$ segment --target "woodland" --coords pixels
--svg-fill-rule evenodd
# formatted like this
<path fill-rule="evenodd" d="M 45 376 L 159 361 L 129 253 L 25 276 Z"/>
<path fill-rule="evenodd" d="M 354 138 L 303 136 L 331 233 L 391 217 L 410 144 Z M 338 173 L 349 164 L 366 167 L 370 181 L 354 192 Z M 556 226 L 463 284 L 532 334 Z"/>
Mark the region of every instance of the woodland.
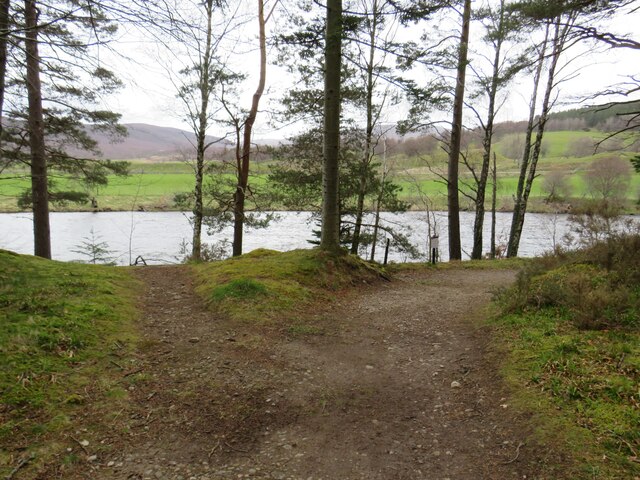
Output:
<path fill-rule="evenodd" d="M 192 171 L 192 187 L 175 195 L 173 207 L 192 212 L 191 259 L 202 259 L 202 229 L 233 225 L 233 256 L 241 255 L 244 231 L 269 220 L 255 213 L 280 208 L 318 211 L 322 248 L 358 251 L 363 243 L 376 242 L 380 228 L 402 245 L 402 237 L 378 222 L 379 211 L 401 211 L 408 208 L 434 209 L 433 192 L 425 192 L 406 167 L 403 179 L 394 173 L 393 143 L 407 145 L 423 137 L 423 143 L 410 160 L 446 191 L 448 217 L 449 257 L 460 260 L 459 209 L 475 210 L 473 259 L 481 259 L 485 213 L 496 210 L 498 178 L 509 170 L 510 192 L 501 192 L 513 214 L 506 255 L 516 257 L 530 197 L 546 152 L 550 119 L 570 130 L 593 130 L 589 137 L 566 139 L 558 147 L 588 160 L 578 169 L 544 169 L 546 199 L 558 200 L 574 176 L 589 184 L 588 197 L 574 212 L 610 223 L 622 213 L 631 211 L 629 181 L 636 166 L 637 79 L 631 71 L 627 79 L 577 100 L 565 98 L 562 86 L 580 73 L 574 65 L 587 51 L 638 50 L 638 43 L 624 32 L 606 29 L 617 18 L 637 12 L 631 1 L 517 1 L 473 2 L 430 1 L 410 2 L 378 0 L 328 4 L 306 1 L 288 4 L 274 0 L 233 4 L 212 0 L 202 2 L 2 2 L 1 23 L 1 140 L 0 187 L 33 213 L 35 254 L 50 258 L 49 209 L 62 205 L 98 205 L 95 192 L 131 172 L 132 163 L 100 157 L 96 132 L 117 138 L 127 134 L 118 113 L 109 109 L 109 96 L 123 84 L 104 57 L 128 56 L 120 39 L 131 32 L 157 44 L 167 61 L 166 69 L 184 120 L 194 134 L 181 154 Z M 255 121 L 304 125 L 280 147 L 269 149 L 270 162 L 262 169 L 258 165 L 266 150 L 253 139 Z M 528 83 L 528 120 L 506 123 L 497 121 L 511 89 Z M 277 102 L 264 103 L 263 97 L 269 90 L 269 70 L 285 69 L 295 84 L 277 94 Z M 257 26 L 257 41 L 246 39 L 255 67 L 240 69 L 232 47 Z M 553 113 L 568 101 L 595 106 L 590 109 Z M 517 135 L 497 145 L 509 128 L 517 128 Z M 364 225 L 367 214 L 374 214 L 374 225 Z M 497 253 L 493 232 L 489 257 Z M 610 119 L 605 129 L 597 119 L 599 115 Z M 15 179 L 24 178 L 18 193 Z M 516 162 L 504 168 L 507 157 Z"/>

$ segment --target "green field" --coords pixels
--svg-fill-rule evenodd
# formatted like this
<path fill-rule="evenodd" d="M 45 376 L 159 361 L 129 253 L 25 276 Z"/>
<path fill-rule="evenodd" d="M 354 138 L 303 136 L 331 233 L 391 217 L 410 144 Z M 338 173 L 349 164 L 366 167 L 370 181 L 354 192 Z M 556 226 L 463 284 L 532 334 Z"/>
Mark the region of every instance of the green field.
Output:
<path fill-rule="evenodd" d="M 191 192 L 194 183 L 192 167 L 188 163 L 174 162 L 154 163 L 138 160 L 131 163 L 131 175 L 127 177 L 109 177 L 109 185 L 89 193 L 97 199 L 100 210 L 175 210 L 173 199 L 176 194 Z M 635 154 L 629 150 L 630 139 L 617 140 L 616 145 L 605 144 L 595 156 L 588 145 L 590 139 L 603 139 L 605 134 L 599 132 L 568 131 L 564 132 L 547 132 L 543 146 L 543 154 L 538 165 L 539 177 L 534 184 L 531 196 L 531 209 L 539 211 L 553 210 L 558 207 L 544 203 L 547 194 L 543 189 L 542 179 L 551 171 L 560 171 L 566 173 L 570 192 L 562 201 L 563 205 L 577 204 L 591 196 L 583 177 L 594 160 L 615 155 L 627 159 Z M 446 170 L 446 157 L 443 152 L 437 151 L 431 155 L 420 156 L 392 155 L 388 161 L 392 169 L 393 181 L 401 187 L 401 199 L 410 203 L 414 209 L 425 209 L 427 196 L 429 208 L 446 209 L 446 187 L 438 178 L 437 172 L 444 174 Z M 498 185 L 498 209 L 511 210 L 519 169 L 517 160 L 504 155 L 509 152 L 509 145 L 518 142 L 519 134 L 507 134 L 494 144 L 497 155 Z M 0 175 L 0 211 L 17 211 L 16 198 L 30 186 L 25 172 L 16 171 Z M 640 174 L 632 173 L 625 196 L 627 203 L 627 212 L 638 212 L 637 201 L 640 196 Z M 265 162 L 254 165 L 252 181 L 254 185 L 263 185 L 267 180 L 270 163 Z M 477 146 L 470 146 L 469 157 L 478 169 L 481 154 Z M 66 210 L 90 210 L 90 205 L 68 205 L 54 208 Z M 465 166 L 461 165 L 461 178 L 464 183 L 472 180 Z M 461 194 L 461 207 L 467 209 L 472 208 L 472 202 Z M 571 155 L 571 150 L 582 149 L 583 156 Z M 73 182 L 68 179 L 53 179 L 63 185 Z M 573 147 L 579 141 L 586 141 L 587 146 Z M 601 151 L 615 147 L 616 151 Z M 487 191 L 487 203 L 490 199 L 490 191 Z"/>

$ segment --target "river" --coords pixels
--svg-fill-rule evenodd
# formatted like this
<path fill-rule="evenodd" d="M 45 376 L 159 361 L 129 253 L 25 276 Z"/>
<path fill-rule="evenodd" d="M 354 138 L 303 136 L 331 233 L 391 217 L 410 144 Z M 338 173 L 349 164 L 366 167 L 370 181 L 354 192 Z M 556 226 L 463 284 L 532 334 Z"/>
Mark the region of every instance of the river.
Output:
<path fill-rule="evenodd" d="M 81 244 L 94 236 L 94 243 L 103 242 L 117 264 L 126 265 L 140 255 L 149 263 L 174 263 L 179 261 L 181 244 L 190 240 L 191 232 L 188 215 L 180 212 L 76 212 L 72 213 L 51 213 L 52 257 L 63 261 L 86 260 Z M 244 252 L 258 248 L 266 248 L 283 251 L 301 248 L 310 248 L 316 226 L 307 212 L 279 212 L 277 221 L 272 222 L 267 229 L 250 230 L 245 233 Z M 554 241 L 561 242 L 569 227 L 567 215 L 527 214 L 520 250 L 521 256 L 537 256 L 553 248 Z M 30 255 L 33 251 L 32 216 L 26 213 L 0 214 L 0 248 Z M 400 214 L 383 213 L 384 223 L 402 229 L 422 254 L 426 254 L 428 242 L 427 214 L 423 212 L 408 212 Z M 473 212 L 461 212 L 462 247 L 468 259 L 472 244 Z M 436 228 L 440 237 L 440 253 L 443 260 L 447 260 L 448 245 L 446 212 L 435 212 Z M 508 235 L 511 213 L 497 213 L 497 232 L 498 244 L 504 244 Z M 210 243 L 231 239 L 232 233 L 230 227 L 215 235 L 203 234 L 203 242 Z M 407 254 L 391 248 L 388 260 L 398 262 L 420 260 L 409 258 Z M 485 251 L 489 250 L 490 215 L 485 220 Z M 381 262 L 384 248 L 379 246 L 376 253 L 376 259 Z"/>

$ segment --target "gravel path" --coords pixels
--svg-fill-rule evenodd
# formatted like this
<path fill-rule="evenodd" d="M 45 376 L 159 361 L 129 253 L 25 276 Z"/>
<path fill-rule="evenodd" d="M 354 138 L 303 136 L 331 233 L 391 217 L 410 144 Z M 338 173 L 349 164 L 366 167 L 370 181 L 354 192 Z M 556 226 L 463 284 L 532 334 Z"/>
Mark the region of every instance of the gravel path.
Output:
<path fill-rule="evenodd" d="M 496 287 L 511 283 L 515 274 L 506 271 L 453 269 L 404 274 L 392 281 L 340 297 L 327 310 L 287 319 L 286 325 L 299 325 L 291 329 L 231 322 L 205 310 L 194 293 L 186 266 L 140 268 L 139 276 L 147 285 L 138 370 L 130 385 L 131 406 L 112 430 L 99 439 L 100 451 L 79 478 L 122 479 L 210 480 L 243 478 L 325 480 L 352 479 L 384 480 L 401 479 L 458 480 L 536 478 L 536 451 L 527 444 L 526 422 L 513 412 L 493 361 L 486 352 L 486 333 L 474 322 Z"/>

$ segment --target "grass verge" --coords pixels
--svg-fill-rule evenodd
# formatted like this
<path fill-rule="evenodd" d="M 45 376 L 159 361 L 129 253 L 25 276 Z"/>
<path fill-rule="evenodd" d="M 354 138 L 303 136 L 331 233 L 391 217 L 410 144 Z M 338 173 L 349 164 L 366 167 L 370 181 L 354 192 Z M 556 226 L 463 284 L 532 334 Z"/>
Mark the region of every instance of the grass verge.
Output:
<path fill-rule="evenodd" d="M 640 476 L 640 331 L 638 323 L 640 288 L 637 250 L 640 240 L 636 237 L 627 237 L 601 244 L 590 249 L 537 260 L 529 264 L 521 274 L 516 286 L 501 296 L 502 314 L 491 322 L 498 333 L 498 344 L 503 345 L 507 356 L 503 372 L 514 391 L 515 402 L 520 408 L 533 414 L 539 442 L 570 459 L 570 465 L 547 466 L 546 476 L 556 479 L 634 479 Z"/>
<path fill-rule="evenodd" d="M 125 401 L 126 393 L 119 385 L 118 359 L 128 354 L 135 335 L 132 321 L 136 315 L 134 294 L 137 286 L 125 270 L 111 267 L 64 263 L 23 256 L 0 250 L 0 376 L 0 475 L 7 476 L 20 461 L 29 458 L 29 465 L 19 473 L 26 475 L 46 468 L 46 464 L 55 456 L 58 463 L 73 463 L 77 454 L 65 453 L 70 446 L 74 452 L 80 446 L 69 440 L 81 430 L 84 439 L 90 435 L 92 422 L 99 423 L 116 410 L 118 403 Z M 99 413 L 99 417 L 87 418 L 87 412 Z"/>
<path fill-rule="evenodd" d="M 226 261 L 194 265 L 199 284 L 197 290 L 211 307 L 224 313 L 234 319 L 262 324 L 268 324 L 288 318 L 293 333 L 306 333 L 315 332 L 314 327 L 295 323 L 298 314 L 316 302 L 328 302 L 339 291 L 354 284 L 371 283 L 379 280 L 384 273 L 379 268 L 350 255 L 332 256 L 317 249 L 282 252 L 260 249 Z"/>

